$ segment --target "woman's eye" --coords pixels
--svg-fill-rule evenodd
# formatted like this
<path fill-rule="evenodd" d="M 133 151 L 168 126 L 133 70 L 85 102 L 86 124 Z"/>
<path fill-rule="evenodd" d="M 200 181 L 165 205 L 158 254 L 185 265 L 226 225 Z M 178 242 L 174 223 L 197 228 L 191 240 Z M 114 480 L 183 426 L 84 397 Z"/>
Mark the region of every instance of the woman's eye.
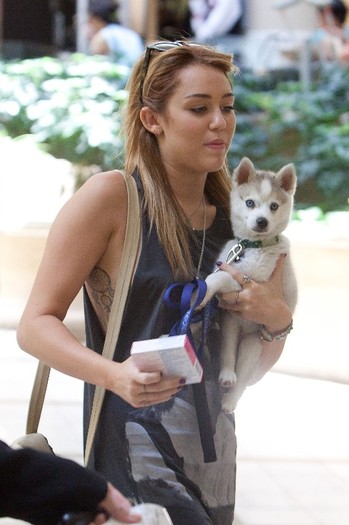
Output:
<path fill-rule="evenodd" d="M 247 199 L 245 203 L 248 208 L 254 208 L 255 206 L 255 204 L 253 200 L 251 199 Z"/>
<path fill-rule="evenodd" d="M 206 107 L 202 106 L 203 107 L 198 107 L 192 108 L 192 111 L 195 113 L 204 113 L 206 111 Z"/>
<path fill-rule="evenodd" d="M 225 106 L 222 111 L 228 113 L 233 113 L 235 110 L 233 106 Z"/>
<path fill-rule="evenodd" d="M 272 211 L 276 211 L 278 209 L 279 205 L 275 202 L 273 202 L 272 204 L 271 202 L 270 209 Z"/>

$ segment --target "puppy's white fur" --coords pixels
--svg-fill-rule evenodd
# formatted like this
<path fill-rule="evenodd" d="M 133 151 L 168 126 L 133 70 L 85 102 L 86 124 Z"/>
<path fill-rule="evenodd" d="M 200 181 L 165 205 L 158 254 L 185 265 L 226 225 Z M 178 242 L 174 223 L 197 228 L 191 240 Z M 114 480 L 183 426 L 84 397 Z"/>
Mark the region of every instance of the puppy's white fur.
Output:
<path fill-rule="evenodd" d="M 297 285 L 289 251 L 289 240 L 281 234 L 288 224 L 293 206 L 293 198 L 296 187 L 296 175 L 293 163 L 286 165 L 276 174 L 272 172 L 257 171 L 250 160 L 244 157 L 234 172 L 231 199 L 231 217 L 234 234 L 236 238 L 229 242 L 220 257 L 223 261 L 231 248 L 242 240 L 262 241 L 262 247 L 246 247 L 240 259 L 232 262 L 237 269 L 257 282 L 267 281 L 271 276 L 280 255 L 287 254 L 283 267 L 282 280 L 283 293 L 287 303 L 293 312 L 297 301 Z M 227 414 L 234 410 L 240 397 L 248 384 L 253 382 L 253 377 L 262 349 L 259 324 L 244 320 L 239 314 L 222 310 L 222 339 L 220 383 L 230 389 L 223 395 L 222 408 Z M 215 294 L 242 290 L 240 285 L 228 272 L 218 271 L 206 277 L 207 291 L 203 304 L 207 303 Z"/>

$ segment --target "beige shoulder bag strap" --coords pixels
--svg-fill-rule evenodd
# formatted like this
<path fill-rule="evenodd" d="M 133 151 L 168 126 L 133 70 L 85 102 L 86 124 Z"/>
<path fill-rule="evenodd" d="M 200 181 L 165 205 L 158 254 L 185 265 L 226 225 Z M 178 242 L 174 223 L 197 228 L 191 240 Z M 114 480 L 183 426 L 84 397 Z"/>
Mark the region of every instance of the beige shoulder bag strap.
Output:
<path fill-rule="evenodd" d="M 128 204 L 127 221 L 124 244 L 119 273 L 115 289 L 114 298 L 110 315 L 107 332 L 102 355 L 111 360 L 113 358 L 121 324 L 124 308 L 126 302 L 129 289 L 138 261 L 141 245 L 140 214 L 138 193 L 136 185 L 133 177 L 125 177 L 126 184 L 128 188 Z M 89 459 L 92 447 L 105 392 L 104 388 L 97 386 L 95 390 L 85 448 L 85 464 L 87 464 Z"/>
<path fill-rule="evenodd" d="M 127 219 L 123 252 L 115 290 L 113 303 L 111 311 L 102 355 L 109 359 L 113 359 L 122 319 L 124 309 L 130 285 L 137 265 L 141 247 L 140 210 L 137 187 L 133 176 L 124 176 L 127 188 L 128 198 Z M 26 429 L 27 434 L 37 432 L 47 388 L 50 371 L 49 366 L 39 362 L 29 405 Z M 105 390 L 101 387 L 96 386 L 85 449 L 85 462 L 88 462 L 104 397 Z"/>

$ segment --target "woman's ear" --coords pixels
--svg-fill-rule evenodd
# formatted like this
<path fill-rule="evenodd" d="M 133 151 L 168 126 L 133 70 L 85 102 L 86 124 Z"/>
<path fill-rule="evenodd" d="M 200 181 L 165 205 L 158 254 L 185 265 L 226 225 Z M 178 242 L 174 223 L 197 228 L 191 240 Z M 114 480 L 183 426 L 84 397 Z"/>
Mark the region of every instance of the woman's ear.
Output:
<path fill-rule="evenodd" d="M 158 135 L 162 132 L 162 128 L 158 120 L 158 114 L 151 110 L 149 107 L 146 106 L 141 109 L 140 114 L 140 118 L 143 125 L 149 132 L 155 134 L 153 135 Z"/>

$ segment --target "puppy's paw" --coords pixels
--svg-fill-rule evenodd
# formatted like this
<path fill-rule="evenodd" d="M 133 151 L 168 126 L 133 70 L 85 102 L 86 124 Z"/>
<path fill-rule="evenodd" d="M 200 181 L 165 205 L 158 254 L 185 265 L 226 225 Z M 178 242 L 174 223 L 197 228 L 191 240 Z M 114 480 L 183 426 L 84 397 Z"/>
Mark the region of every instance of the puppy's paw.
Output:
<path fill-rule="evenodd" d="M 219 376 L 219 381 L 222 387 L 229 388 L 236 384 L 237 377 L 234 371 L 227 369 L 222 369 Z"/>
<path fill-rule="evenodd" d="M 238 401 L 232 393 L 233 392 L 229 392 L 225 394 L 224 393 L 221 406 L 222 410 L 225 414 L 229 414 L 233 413 L 236 407 Z"/>
<path fill-rule="evenodd" d="M 215 295 L 215 291 L 208 288 L 207 289 L 205 296 L 201 302 L 196 308 L 195 311 L 199 311 L 203 308 L 212 300 Z"/>

